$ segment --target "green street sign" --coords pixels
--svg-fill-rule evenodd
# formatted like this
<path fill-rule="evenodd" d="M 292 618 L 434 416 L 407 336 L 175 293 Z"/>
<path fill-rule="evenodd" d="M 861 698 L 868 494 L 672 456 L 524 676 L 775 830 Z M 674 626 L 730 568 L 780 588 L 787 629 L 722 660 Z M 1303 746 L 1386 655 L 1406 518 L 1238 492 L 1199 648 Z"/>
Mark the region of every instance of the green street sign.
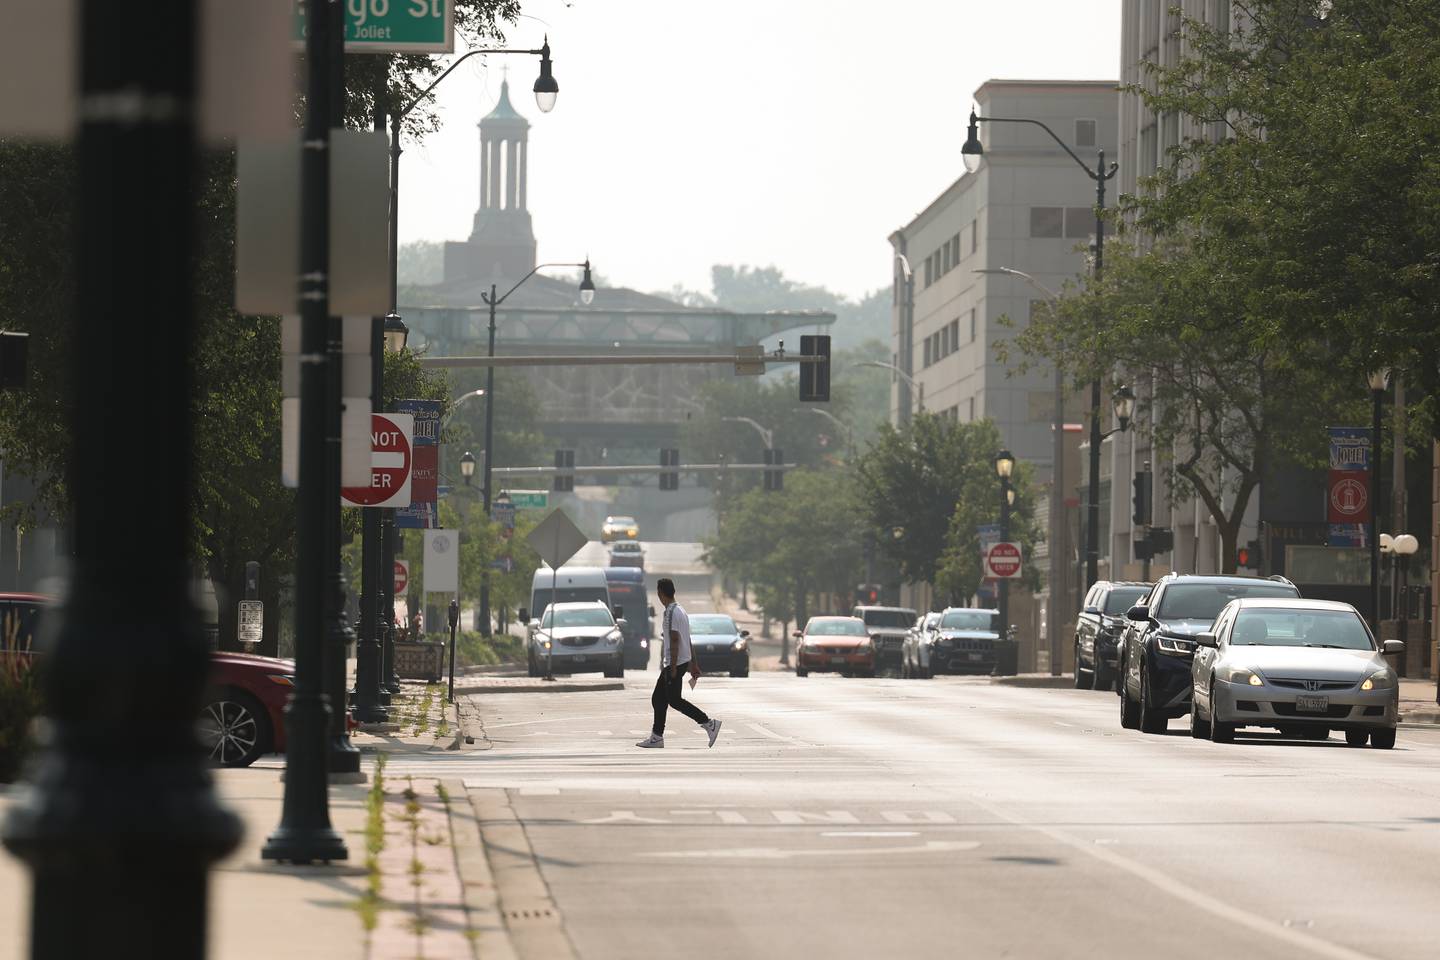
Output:
<path fill-rule="evenodd" d="M 347 16 L 345 48 L 348 53 L 449 53 L 454 52 L 453 5 L 456 0 L 343 0 Z M 305 1 L 296 0 L 293 21 L 293 37 L 297 45 L 302 47 L 306 36 Z"/>
<path fill-rule="evenodd" d="M 548 505 L 548 491 L 540 490 L 510 490 L 503 493 L 509 497 L 511 502 L 516 509 L 546 509 Z"/>

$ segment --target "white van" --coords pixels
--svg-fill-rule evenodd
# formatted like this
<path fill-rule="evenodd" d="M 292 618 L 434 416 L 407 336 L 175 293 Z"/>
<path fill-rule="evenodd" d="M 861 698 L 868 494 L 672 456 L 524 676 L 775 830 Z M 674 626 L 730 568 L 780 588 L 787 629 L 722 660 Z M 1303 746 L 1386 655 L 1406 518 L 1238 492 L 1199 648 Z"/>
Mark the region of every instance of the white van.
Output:
<path fill-rule="evenodd" d="M 525 611 L 521 611 L 521 617 L 526 622 L 532 618 L 540 618 L 547 606 L 553 602 L 580 602 L 599 601 L 610 609 L 611 603 L 606 577 L 602 568 L 582 566 L 562 566 L 557 572 L 543 565 L 533 575 L 530 607 Z M 552 597 L 552 577 L 555 589 Z"/>

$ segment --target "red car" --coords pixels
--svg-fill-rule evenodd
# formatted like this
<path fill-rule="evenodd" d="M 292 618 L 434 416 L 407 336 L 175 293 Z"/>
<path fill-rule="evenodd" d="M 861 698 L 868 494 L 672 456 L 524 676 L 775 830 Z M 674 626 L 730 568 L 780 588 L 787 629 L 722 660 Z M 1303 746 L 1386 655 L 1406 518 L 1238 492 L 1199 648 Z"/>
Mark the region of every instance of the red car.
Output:
<path fill-rule="evenodd" d="M 795 632 L 797 642 L 795 673 L 797 677 L 805 677 L 811 672 L 839 672 L 845 675 L 875 676 L 876 656 L 873 642 L 863 619 L 849 616 L 818 616 L 809 618 L 804 630 Z"/>
<path fill-rule="evenodd" d="M 264 754 L 285 751 L 283 710 L 293 686 L 294 661 L 217 651 L 211 655 L 212 673 L 198 727 L 203 744 L 211 759 L 220 766 L 245 767 Z M 22 593 L 0 593 L 0 626 L 9 642 L 3 648 L 30 651 L 42 612 L 54 603 L 52 597 Z"/>

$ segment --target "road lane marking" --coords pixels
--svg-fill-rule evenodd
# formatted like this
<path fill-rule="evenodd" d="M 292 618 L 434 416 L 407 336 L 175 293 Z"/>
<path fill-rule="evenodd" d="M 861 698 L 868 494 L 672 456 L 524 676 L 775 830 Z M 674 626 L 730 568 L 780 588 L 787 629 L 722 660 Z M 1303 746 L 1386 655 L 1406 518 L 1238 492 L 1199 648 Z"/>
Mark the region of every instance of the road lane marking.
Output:
<path fill-rule="evenodd" d="M 918 811 L 913 814 L 908 811 L 882 811 L 880 815 L 887 822 L 895 824 L 916 824 L 920 823 L 943 824 L 953 824 L 957 822 L 954 816 L 942 811 Z"/>
<path fill-rule="evenodd" d="M 753 731 L 762 736 L 778 741 L 790 743 L 794 743 L 793 738 L 776 733 L 757 723 L 750 723 L 746 725 Z"/>
<path fill-rule="evenodd" d="M 674 859 L 756 859 L 779 860 L 806 857 L 897 855 L 968 851 L 979 847 L 981 843 L 974 841 L 929 841 L 921 845 L 876 847 L 859 847 L 843 849 L 793 849 L 770 847 L 761 847 L 674 851 L 644 852 L 635 855 L 640 857 Z"/>
<path fill-rule="evenodd" d="M 898 838 L 919 836 L 918 832 L 914 831 L 828 831 L 820 833 L 821 837 L 854 837 L 877 838 Z"/>
<path fill-rule="evenodd" d="M 815 824 L 858 824 L 859 820 L 850 811 L 840 810 L 832 810 L 821 813 L 813 813 L 804 811 L 786 810 L 776 810 L 772 812 L 778 823 L 792 825 Z"/>

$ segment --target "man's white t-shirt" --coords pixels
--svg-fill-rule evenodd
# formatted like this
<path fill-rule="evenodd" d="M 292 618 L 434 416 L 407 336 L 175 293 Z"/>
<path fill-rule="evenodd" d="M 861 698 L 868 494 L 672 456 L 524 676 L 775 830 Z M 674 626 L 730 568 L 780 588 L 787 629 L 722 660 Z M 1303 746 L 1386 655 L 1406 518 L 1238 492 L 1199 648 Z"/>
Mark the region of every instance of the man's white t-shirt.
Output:
<path fill-rule="evenodd" d="M 671 646 L 671 631 L 679 633 L 678 658 L 673 662 L 677 665 L 688 663 L 692 657 L 691 637 L 688 616 L 678 602 L 673 602 L 665 608 L 662 629 L 662 668 L 667 668 L 672 665 L 670 658 Z"/>

